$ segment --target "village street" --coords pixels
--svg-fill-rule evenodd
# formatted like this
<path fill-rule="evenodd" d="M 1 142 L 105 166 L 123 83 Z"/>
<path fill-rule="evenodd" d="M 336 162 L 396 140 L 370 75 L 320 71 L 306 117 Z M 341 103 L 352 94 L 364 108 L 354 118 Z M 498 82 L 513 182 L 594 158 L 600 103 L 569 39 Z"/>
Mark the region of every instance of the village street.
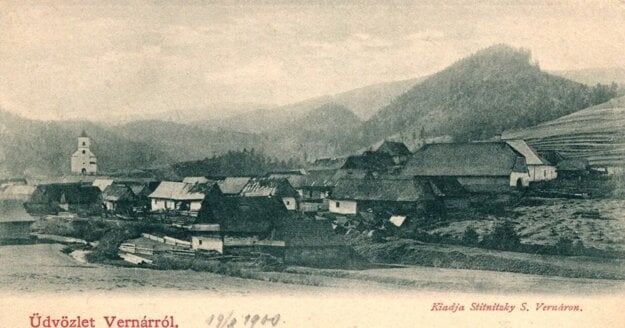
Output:
<path fill-rule="evenodd" d="M 625 290 L 625 281 L 614 280 L 577 279 L 474 270 L 463 270 L 417 267 L 360 270 L 356 271 L 301 268 L 293 268 L 284 273 L 267 273 L 265 281 L 254 279 L 245 279 L 195 271 L 162 271 L 146 269 L 84 264 L 61 252 L 62 246 L 57 244 L 41 244 L 37 245 L 0 246 L 0 289 L 1 293 L 24 292 L 110 292 L 147 291 L 154 293 L 169 291 L 190 291 L 214 294 L 238 294 L 242 295 L 259 293 L 284 294 L 322 294 L 347 292 L 354 293 L 414 293 L 418 291 L 433 291 L 476 292 L 499 294 L 521 293 L 588 294 L 599 294 Z M 289 283 L 270 282 L 280 281 Z"/>

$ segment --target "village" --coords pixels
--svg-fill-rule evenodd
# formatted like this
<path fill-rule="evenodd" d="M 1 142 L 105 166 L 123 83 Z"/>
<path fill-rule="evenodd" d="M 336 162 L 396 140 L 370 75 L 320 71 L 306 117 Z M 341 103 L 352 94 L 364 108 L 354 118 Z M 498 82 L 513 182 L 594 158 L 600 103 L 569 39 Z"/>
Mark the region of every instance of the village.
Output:
<path fill-rule="evenodd" d="M 554 152 L 541 155 L 521 139 L 480 141 L 461 143 L 429 143 L 412 152 L 403 142 L 384 140 L 357 154 L 341 158 L 320 158 L 299 169 L 271 172 L 261 176 L 188 176 L 176 181 L 160 181 L 154 178 L 112 177 L 99 174 L 96 155 L 90 150 L 91 138 L 84 131 L 78 138 L 78 146 L 70 161 L 72 175 L 33 182 L 22 179 L 3 180 L 0 190 L 1 201 L 19 204 L 9 220 L 2 222 L 2 244 L 59 243 L 66 245 L 65 251 L 81 261 L 162 269 L 192 269 L 240 275 L 242 269 L 279 271 L 291 266 L 321 268 L 358 269 L 400 264 L 408 264 L 583 277 L 622 278 L 620 270 L 573 273 L 543 260 L 521 267 L 498 266 L 499 261 L 513 261 L 504 252 L 488 265 L 478 264 L 468 254 L 464 260 L 450 259 L 454 247 L 566 256 L 584 256 L 617 259 L 623 255 L 622 227 L 595 209 L 571 214 L 605 224 L 599 227 L 601 237 L 572 235 L 568 221 L 557 226 L 535 221 L 539 214 L 532 202 L 558 205 L 574 201 L 620 202 L 599 192 L 612 178 L 613 168 L 591 168 L 584 160 L 566 159 Z M 391 254 L 398 244 L 409 242 L 415 247 L 411 254 Z M 450 245 L 449 252 L 441 252 L 438 245 Z M 435 248 L 423 248 L 423 242 L 430 244 Z M 603 187 L 593 189 L 598 180 Z"/>

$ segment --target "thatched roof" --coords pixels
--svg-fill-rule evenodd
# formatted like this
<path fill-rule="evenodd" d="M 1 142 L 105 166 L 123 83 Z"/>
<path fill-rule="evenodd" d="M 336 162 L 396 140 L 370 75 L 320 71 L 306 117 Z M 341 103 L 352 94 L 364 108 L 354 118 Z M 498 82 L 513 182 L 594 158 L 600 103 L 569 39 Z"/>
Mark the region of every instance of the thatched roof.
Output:
<path fill-rule="evenodd" d="M 406 164 L 402 174 L 406 176 L 508 176 L 513 172 L 528 172 L 524 157 L 505 142 L 479 142 L 477 143 L 458 143 L 430 144 L 426 145 L 412 155 Z"/>

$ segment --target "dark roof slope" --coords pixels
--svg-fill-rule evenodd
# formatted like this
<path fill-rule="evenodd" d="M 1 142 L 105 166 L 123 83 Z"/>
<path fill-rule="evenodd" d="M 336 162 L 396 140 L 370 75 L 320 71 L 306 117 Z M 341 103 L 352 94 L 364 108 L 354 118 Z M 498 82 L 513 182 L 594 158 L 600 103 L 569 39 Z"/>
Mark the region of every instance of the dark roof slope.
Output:
<path fill-rule="evenodd" d="M 112 184 L 106 188 L 102 193 L 103 200 L 114 202 L 127 201 L 134 201 L 136 197 L 131 188 L 124 184 Z"/>
<path fill-rule="evenodd" d="M 321 158 L 314 161 L 308 168 L 310 170 L 335 170 L 341 168 L 345 163 L 347 159 L 348 158 L 342 157 L 340 158 Z"/>
<path fill-rule="evenodd" d="M 386 153 L 392 156 L 403 156 L 410 155 L 410 151 L 409 150 L 405 144 L 401 142 L 389 141 L 385 141 L 374 151 L 379 152 L 381 152 Z"/>
<path fill-rule="evenodd" d="M 402 174 L 406 176 L 507 176 L 514 172 L 528 172 L 524 157 L 504 142 L 480 142 L 478 143 L 458 143 L 430 144 L 426 145 L 412 155 L 406 164 Z"/>
<path fill-rule="evenodd" d="M 297 219 L 288 219 L 286 220 L 281 220 L 276 230 L 276 234 L 275 238 L 279 240 L 284 240 L 287 247 L 290 246 L 345 246 L 346 244 L 344 240 L 335 233 L 330 222 L 326 221 L 305 220 Z"/>
<path fill-rule="evenodd" d="M 268 231 L 273 228 L 277 220 L 285 217 L 288 213 L 283 203 L 278 198 L 256 197 L 236 197 L 222 197 L 218 199 L 208 198 L 204 201 L 194 224 L 219 224 L 221 231 L 228 232 L 260 233 Z"/>
<path fill-rule="evenodd" d="M 342 167 L 342 169 L 358 169 L 374 171 L 384 171 L 394 166 L 395 164 L 392 158 L 392 156 L 386 153 L 376 152 L 372 152 L 368 151 L 360 155 L 349 156 L 345 163 Z"/>
<path fill-rule="evenodd" d="M 420 180 L 412 179 L 340 179 L 337 183 L 332 194 L 332 199 L 339 199 L 356 200 L 410 202 L 427 199 L 431 199 L 433 197 L 431 189 L 429 185 Z"/>
<path fill-rule="evenodd" d="M 96 203 L 100 201 L 101 192 L 99 188 L 91 185 L 83 185 L 79 183 L 68 183 L 64 184 L 50 184 L 38 185 L 36 189 L 33 193 L 29 202 L 32 203 L 36 203 L 65 202 L 69 204 L 87 204 Z"/>

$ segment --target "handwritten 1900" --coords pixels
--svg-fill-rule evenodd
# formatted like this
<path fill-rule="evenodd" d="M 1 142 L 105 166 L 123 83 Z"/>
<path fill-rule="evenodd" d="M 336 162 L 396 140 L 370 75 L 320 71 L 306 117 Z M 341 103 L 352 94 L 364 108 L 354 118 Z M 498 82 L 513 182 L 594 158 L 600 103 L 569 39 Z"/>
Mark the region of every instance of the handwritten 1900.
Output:
<path fill-rule="evenodd" d="M 208 327 L 217 328 L 232 328 L 236 327 L 253 328 L 258 325 L 258 327 L 276 327 L 280 323 L 281 315 L 277 314 L 271 317 L 266 314 L 262 317 L 258 314 L 248 314 L 238 317 L 231 311 L 228 315 L 220 314 L 216 315 L 212 314 L 206 321 Z"/>

